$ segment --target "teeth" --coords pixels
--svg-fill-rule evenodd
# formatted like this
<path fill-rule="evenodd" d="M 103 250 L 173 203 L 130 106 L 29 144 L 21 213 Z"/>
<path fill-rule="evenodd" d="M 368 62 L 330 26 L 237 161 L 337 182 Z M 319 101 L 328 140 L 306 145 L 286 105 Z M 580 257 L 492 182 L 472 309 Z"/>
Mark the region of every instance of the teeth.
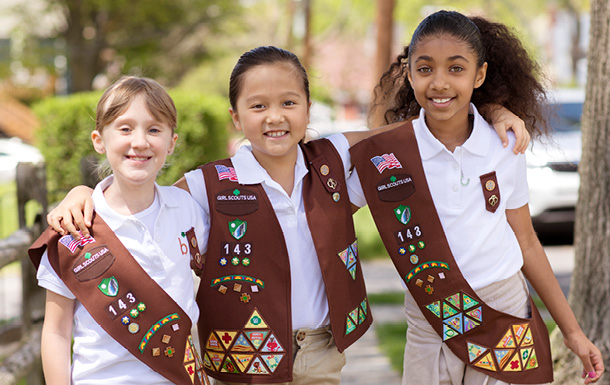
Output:
<path fill-rule="evenodd" d="M 433 98 L 432 100 L 436 103 L 443 103 L 447 102 L 452 99 L 450 98 L 442 98 L 444 99 Z"/>
<path fill-rule="evenodd" d="M 144 161 L 148 159 L 148 157 L 131 157 L 132 160 L 137 161 Z"/>
<path fill-rule="evenodd" d="M 269 132 L 265 135 L 272 137 L 278 137 L 282 136 L 287 132 L 285 131 L 282 131 L 278 132 Z"/>

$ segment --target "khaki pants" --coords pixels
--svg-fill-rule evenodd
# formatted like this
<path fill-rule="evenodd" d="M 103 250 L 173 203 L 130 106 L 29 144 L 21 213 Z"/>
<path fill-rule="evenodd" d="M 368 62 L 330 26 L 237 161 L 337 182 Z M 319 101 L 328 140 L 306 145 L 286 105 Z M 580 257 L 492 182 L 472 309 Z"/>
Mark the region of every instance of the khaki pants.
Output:
<path fill-rule="evenodd" d="M 405 296 L 405 301 L 408 327 L 407 332 L 407 341 L 405 349 L 402 385 L 508 385 L 507 383 L 493 378 L 471 368 L 465 364 L 443 343 L 441 338 L 428 323 L 411 294 L 407 292 Z M 505 280 L 490 285 L 476 291 L 480 298 L 491 307 L 512 315 L 525 318 L 529 316 L 528 298 L 529 292 L 522 274 L 520 272 Z"/>
<path fill-rule="evenodd" d="M 341 378 L 341 371 L 346 361 L 344 353 L 340 353 L 337 348 L 331 333 L 329 327 L 326 327 L 313 330 L 309 329 L 299 329 L 293 333 L 293 353 L 296 355 L 293 363 L 293 381 L 289 382 L 273 384 L 274 385 L 339 385 Z M 229 383 L 213 379 L 213 385 L 241 385 L 237 383 Z"/>

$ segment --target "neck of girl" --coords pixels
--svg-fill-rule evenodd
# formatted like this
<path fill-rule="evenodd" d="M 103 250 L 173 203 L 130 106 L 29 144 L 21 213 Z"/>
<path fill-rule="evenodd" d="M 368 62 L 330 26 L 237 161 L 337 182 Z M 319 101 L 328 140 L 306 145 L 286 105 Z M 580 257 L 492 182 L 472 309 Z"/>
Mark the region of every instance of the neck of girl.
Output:
<path fill-rule="evenodd" d="M 104 191 L 104 196 L 109 206 L 119 214 L 129 216 L 142 211 L 149 207 L 154 202 L 155 192 L 154 181 L 139 185 L 121 183 L 120 179 L 115 177 L 112 184 Z"/>
<path fill-rule="evenodd" d="M 431 133 L 452 153 L 456 147 L 460 146 L 468 139 L 472 132 L 473 126 L 473 117 L 470 115 L 465 115 L 462 119 L 462 117 L 441 121 L 435 121 L 426 117 L 426 124 Z"/>
<path fill-rule="evenodd" d="M 294 156 L 288 156 L 277 158 L 271 158 L 254 154 L 255 157 L 259 163 L 267 172 L 272 179 L 279 184 L 286 193 L 291 196 L 294 186 L 294 181 L 295 167 L 297 158 L 295 150 Z"/>

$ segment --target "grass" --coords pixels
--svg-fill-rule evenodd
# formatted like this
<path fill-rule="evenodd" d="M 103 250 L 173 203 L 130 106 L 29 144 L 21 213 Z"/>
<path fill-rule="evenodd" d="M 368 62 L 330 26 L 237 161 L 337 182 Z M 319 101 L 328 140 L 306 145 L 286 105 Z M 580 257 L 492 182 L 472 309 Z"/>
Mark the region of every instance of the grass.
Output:
<path fill-rule="evenodd" d="M 382 242 L 369 209 L 367 206 L 358 210 L 353 216 L 358 241 L 359 257 L 364 260 L 385 257 L 389 257 Z"/>
<path fill-rule="evenodd" d="M 406 335 L 407 325 L 404 321 L 399 323 L 390 323 L 377 325 L 375 329 L 378 336 L 381 350 L 386 354 L 390 360 L 392 368 L 399 373 L 403 372 L 404 349 L 406 342 Z M 404 300 L 404 293 L 394 292 L 386 292 L 388 293 L 373 294 L 368 296 L 370 304 L 402 304 Z M 547 309 L 538 296 L 533 296 L 534 303 L 541 312 Z M 551 333 L 557 324 L 551 319 L 545 321 L 549 334 Z"/>

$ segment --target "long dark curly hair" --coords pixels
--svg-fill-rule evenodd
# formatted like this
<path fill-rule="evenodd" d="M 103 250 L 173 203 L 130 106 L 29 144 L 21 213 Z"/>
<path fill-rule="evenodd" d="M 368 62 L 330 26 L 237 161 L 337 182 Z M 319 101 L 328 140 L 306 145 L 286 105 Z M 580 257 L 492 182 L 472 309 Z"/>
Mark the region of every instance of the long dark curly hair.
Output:
<path fill-rule="evenodd" d="M 418 115 L 421 107 L 416 100 L 414 92 L 407 79 L 407 73 L 410 62 L 410 53 L 414 51 L 422 40 L 429 37 L 435 37 L 445 34 L 450 35 L 464 42 L 470 47 L 477 58 L 479 66 L 488 63 L 486 78 L 482 86 L 474 90 L 471 101 L 478 107 L 492 103 L 501 105 L 523 119 L 530 134 L 535 137 L 547 131 L 547 115 L 542 107 L 547 99 L 546 91 L 542 83 L 543 76 L 541 68 L 530 56 L 515 34 L 505 25 L 489 21 L 481 17 L 467 17 L 455 11 L 439 11 L 425 18 L 415 30 L 411 42 L 396 59 L 382 76 L 375 89 L 369 117 L 369 126 L 374 127 L 409 119 Z"/>

